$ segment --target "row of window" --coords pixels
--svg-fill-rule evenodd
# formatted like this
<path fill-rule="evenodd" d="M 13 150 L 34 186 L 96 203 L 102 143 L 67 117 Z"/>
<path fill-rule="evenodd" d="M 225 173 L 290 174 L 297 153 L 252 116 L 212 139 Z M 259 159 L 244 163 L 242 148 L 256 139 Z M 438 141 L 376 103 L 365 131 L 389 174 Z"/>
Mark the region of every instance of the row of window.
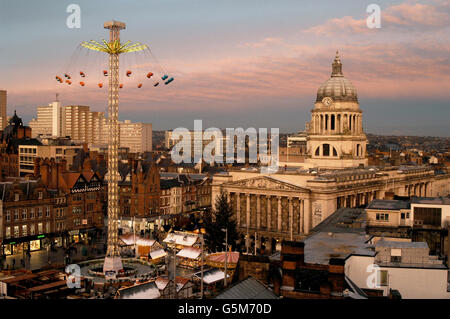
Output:
<path fill-rule="evenodd" d="M 22 220 L 24 220 L 28 219 L 28 217 L 31 219 L 38 218 L 42 218 L 43 216 L 43 209 L 44 208 L 40 207 L 37 210 L 37 215 L 35 208 L 30 208 L 29 215 L 26 208 L 21 210 L 20 215 L 19 213 L 19 209 L 15 209 L 13 212 L 13 220 L 19 220 L 19 215 Z M 7 222 L 9 222 L 12 220 L 11 217 L 11 210 L 7 210 L 5 217 Z M 47 206 L 45 212 L 45 217 L 50 217 L 50 206 Z"/>
<path fill-rule="evenodd" d="M 43 234 L 44 232 L 44 225 L 43 223 L 42 223 L 35 224 L 30 224 L 30 226 L 28 230 L 28 225 L 25 224 L 20 226 L 14 226 L 13 229 L 10 226 L 6 227 L 5 232 L 5 238 L 14 238 L 25 237 L 30 235 Z M 45 223 L 45 230 L 46 234 L 51 232 L 50 227 L 50 222 L 46 222 L 48 223 Z"/>
<path fill-rule="evenodd" d="M 389 221 L 389 213 L 376 213 L 376 220 L 379 221 Z M 401 215 L 401 220 L 410 219 L 410 213 L 408 212 L 402 212 Z"/>

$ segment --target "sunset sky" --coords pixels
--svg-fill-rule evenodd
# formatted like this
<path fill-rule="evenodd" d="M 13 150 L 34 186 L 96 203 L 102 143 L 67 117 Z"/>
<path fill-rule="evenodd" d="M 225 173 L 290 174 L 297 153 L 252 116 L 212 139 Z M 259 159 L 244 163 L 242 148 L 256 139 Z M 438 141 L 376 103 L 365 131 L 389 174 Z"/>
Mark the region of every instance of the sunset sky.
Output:
<path fill-rule="evenodd" d="M 120 119 L 152 123 L 154 131 L 182 127 L 192 128 L 195 119 L 204 119 L 204 127 L 277 127 L 282 132 L 293 132 L 304 129 L 315 100 L 317 88 L 328 79 L 336 50 L 340 51 L 344 74 L 356 87 L 361 108 L 364 112 L 364 128 L 366 133 L 450 136 L 450 0 L 407 1 L 355 0 L 338 1 L 262 0 L 109 0 L 87 1 L 81 0 L 59 1 L 0 0 L 0 89 L 8 90 L 8 115 L 15 111 L 27 122 L 36 115 L 36 107 L 53 101 L 58 91 L 62 105 L 89 105 L 94 110 L 105 111 L 107 107 L 107 90 L 96 87 L 97 77 L 85 87 L 61 85 L 55 82 L 55 75 L 64 71 L 80 41 L 107 39 L 108 33 L 103 28 L 103 22 L 114 19 L 125 22 L 128 28 L 121 33 L 122 40 L 138 41 L 148 44 L 160 65 L 176 80 L 169 85 L 156 87 L 146 83 L 141 90 L 131 86 L 120 91 Z M 366 6 L 376 2 L 381 8 L 381 29 L 369 29 L 366 25 Z M 81 5 L 81 29 L 68 29 L 66 7 L 72 3 Z M 103 65 L 94 64 L 102 58 L 99 53 L 91 68 L 103 69 Z M 80 62 L 85 63 L 89 58 L 82 55 Z"/>

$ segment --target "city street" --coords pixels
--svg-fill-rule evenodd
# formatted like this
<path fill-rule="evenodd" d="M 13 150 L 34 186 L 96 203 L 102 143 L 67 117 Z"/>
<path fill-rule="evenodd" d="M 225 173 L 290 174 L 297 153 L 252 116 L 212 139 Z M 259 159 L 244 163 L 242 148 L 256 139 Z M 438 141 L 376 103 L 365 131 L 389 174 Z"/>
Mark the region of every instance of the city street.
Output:
<path fill-rule="evenodd" d="M 6 256 L 6 258 L 0 266 L 4 269 L 14 269 L 12 268 L 19 269 L 34 270 L 39 269 L 50 264 L 56 265 L 57 264 L 64 264 L 65 253 L 65 249 L 61 247 L 55 249 L 55 251 L 47 251 L 47 249 L 31 252 L 29 257 L 24 254 L 17 254 L 9 256 Z M 98 243 L 91 245 L 75 244 L 76 251 L 73 249 L 70 256 L 71 262 L 75 262 L 95 258 L 99 258 L 104 256 L 103 249 L 103 243 Z M 87 254 L 83 257 L 83 248 L 87 249 Z M 25 265 L 21 264 L 21 260 L 25 262 Z"/>

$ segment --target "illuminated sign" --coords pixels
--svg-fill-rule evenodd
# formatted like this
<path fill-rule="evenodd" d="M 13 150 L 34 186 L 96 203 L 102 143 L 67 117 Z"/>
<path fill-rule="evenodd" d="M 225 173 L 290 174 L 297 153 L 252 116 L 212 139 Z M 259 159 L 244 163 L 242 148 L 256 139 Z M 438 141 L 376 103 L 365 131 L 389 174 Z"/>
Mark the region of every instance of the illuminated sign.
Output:
<path fill-rule="evenodd" d="M 45 235 L 41 235 L 37 236 L 38 239 L 43 238 L 45 238 Z"/>

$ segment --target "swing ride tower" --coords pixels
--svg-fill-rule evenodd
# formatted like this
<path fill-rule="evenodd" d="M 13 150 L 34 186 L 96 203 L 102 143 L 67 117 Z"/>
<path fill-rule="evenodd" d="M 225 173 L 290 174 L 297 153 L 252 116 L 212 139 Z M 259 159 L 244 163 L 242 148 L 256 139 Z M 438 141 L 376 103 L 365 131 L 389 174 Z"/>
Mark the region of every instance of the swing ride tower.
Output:
<path fill-rule="evenodd" d="M 110 30 L 110 37 L 109 42 L 103 40 L 103 44 L 92 40 L 88 42 L 82 42 L 80 45 L 91 50 L 107 53 L 109 60 L 109 76 L 108 99 L 108 123 L 109 128 L 108 151 L 108 178 L 107 182 L 108 188 L 108 228 L 107 251 L 103 267 L 104 274 L 110 276 L 115 277 L 123 268 L 119 250 L 118 237 L 119 198 L 118 183 L 119 179 L 118 164 L 119 130 L 118 118 L 119 98 L 119 55 L 127 53 L 141 51 L 147 49 L 147 45 L 136 43 L 133 44 L 129 41 L 123 44 L 120 41 L 120 31 L 126 28 L 125 23 L 116 21 L 104 22 L 104 28 Z"/>

